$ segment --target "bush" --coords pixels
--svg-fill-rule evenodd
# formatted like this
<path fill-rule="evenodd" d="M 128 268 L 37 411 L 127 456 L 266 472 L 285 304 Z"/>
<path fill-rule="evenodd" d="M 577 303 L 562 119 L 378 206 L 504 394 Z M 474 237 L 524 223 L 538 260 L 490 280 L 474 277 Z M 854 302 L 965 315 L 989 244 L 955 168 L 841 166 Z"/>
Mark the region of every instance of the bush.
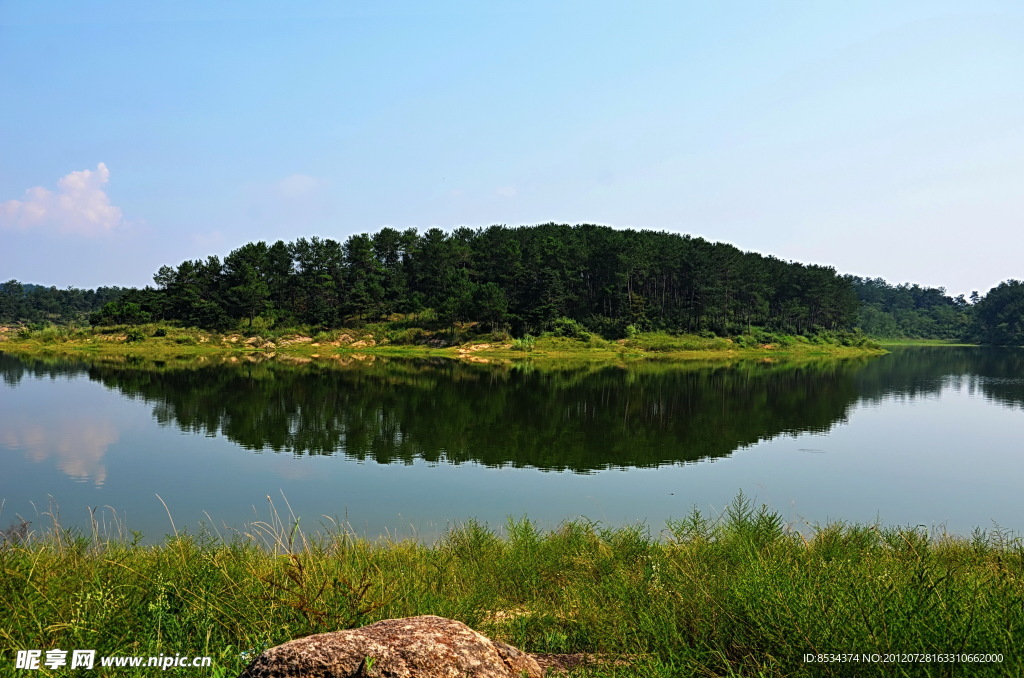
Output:
<path fill-rule="evenodd" d="M 438 323 L 438 317 L 436 311 L 432 308 L 428 308 L 414 314 L 413 315 L 412 321 L 427 326 Z"/>
<path fill-rule="evenodd" d="M 153 336 L 156 337 L 166 337 L 168 332 L 166 328 L 160 327 L 155 329 Z"/>
<path fill-rule="evenodd" d="M 642 335 L 631 341 L 629 345 L 638 348 L 649 351 L 662 352 L 715 350 L 725 350 L 734 346 L 733 342 L 726 338 L 715 337 L 707 338 L 702 336 L 690 335 L 676 336 L 661 332 Z"/>
<path fill-rule="evenodd" d="M 536 343 L 536 338 L 526 333 L 522 338 L 513 340 L 511 350 L 528 352 L 533 350 Z"/>
<path fill-rule="evenodd" d="M 587 328 L 591 333 L 595 333 L 608 340 L 616 340 L 626 337 L 624 321 L 619 319 L 613 319 L 606 316 L 598 315 L 591 315 L 581 320 L 581 324 Z"/>
<path fill-rule="evenodd" d="M 275 318 L 261 315 L 253 318 L 251 323 L 244 328 L 245 333 L 254 336 L 265 336 L 275 325 Z"/>
<path fill-rule="evenodd" d="M 757 339 L 753 336 L 749 335 L 741 335 L 734 338 L 734 343 L 741 348 L 752 348 L 758 345 Z"/>
<path fill-rule="evenodd" d="M 138 328 L 132 328 L 126 332 L 126 342 L 139 342 L 143 341 L 147 338 L 145 332 Z"/>
<path fill-rule="evenodd" d="M 552 328 L 553 336 L 579 339 L 586 342 L 590 338 L 590 334 L 585 327 L 576 320 L 566 317 L 561 317 L 553 321 Z"/>
<path fill-rule="evenodd" d="M 34 338 L 43 343 L 50 343 L 67 339 L 67 332 L 66 328 L 51 325 L 43 328 L 34 333 L 33 332 Z"/>
<path fill-rule="evenodd" d="M 426 337 L 426 332 L 421 328 L 413 327 L 400 330 L 386 332 L 385 337 L 390 343 L 400 345 L 411 345 L 419 343 Z"/>

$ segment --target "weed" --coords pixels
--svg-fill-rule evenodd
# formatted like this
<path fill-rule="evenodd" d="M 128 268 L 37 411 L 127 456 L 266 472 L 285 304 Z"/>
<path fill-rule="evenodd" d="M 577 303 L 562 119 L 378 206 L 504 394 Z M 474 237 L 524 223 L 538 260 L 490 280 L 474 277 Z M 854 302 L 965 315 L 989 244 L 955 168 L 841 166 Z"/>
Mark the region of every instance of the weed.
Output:
<path fill-rule="evenodd" d="M 533 350 L 536 344 L 536 338 L 526 333 L 522 338 L 517 339 L 513 339 L 511 349 L 514 351 L 528 352 Z"/>
<path fill-rule="evenodd" d="M 0 634 L 8 647 L 89 647 L 101 654 L 154 654 L 173 652 L 217 657 L 216 675 L 235 675 L 262 649 L 305 634 L 370 623 L 379 619 L 431 614 L 459 619 L 491 636 L 531 652 L 556 652 L 598 659 L 571 670 L 574 676 L 760 675 L 773 677 L 830 675 L 825 668 L 803 662 L 803 655 L 841 651 L 884 654 L 897 647 L 912 652 L 1004 653 L 1002 663 L 950 665 L 937 674 L 1022 675 L 1024 659 L 1015 649 L 1024 635 L 1024 550 L 1018 537 L 996 529 L 962 538 L 911 528 L 836 523 L 795 529 L 766 507 L 740 494 L 720 516 L 696 512 L 668 523 L 662 540 L 641 524 L 614 529 L 580 519 L 546 531 L 527 518 L 509 521 L 502 534 L 474 520 L 454 527 L 436 543 L 362 540 L 338 522 L 318 534 L 305 535 L 290 508 L 282 518 L 270 502 L 271 517 L 227 538 L 177 529 L 158 546 L 133 545 L 120 525 L 107 537 L 98 522 L 88 537 L 61 528 L 55 516 L 53 527 L 39 534 L 20 520 L 5 531 L 0 551 L 0 592 L 5 622 Z M 831 675 L 886 676 L 890 665 L 861 662 L 854 672 L 836 669 Z"/>

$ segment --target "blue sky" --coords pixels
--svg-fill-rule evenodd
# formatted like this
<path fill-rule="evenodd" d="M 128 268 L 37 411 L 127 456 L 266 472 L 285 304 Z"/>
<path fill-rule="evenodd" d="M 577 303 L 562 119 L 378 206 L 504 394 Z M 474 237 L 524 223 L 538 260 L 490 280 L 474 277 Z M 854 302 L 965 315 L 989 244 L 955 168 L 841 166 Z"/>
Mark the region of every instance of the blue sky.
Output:
<path fill-rule="evenodd" d="M 1002 280 L 1024 276 L 1024 3 L 1014 2 L 485 2 L 182 2 L 166 3 L 4 0 L 0 8 L 0 278 L 61 286 L 146 285 L 159 266 L 231 251 L 246 242 L 317 235 L 339 239 L 385 226 L 425 228 L 554 222 L 588 223 L 689 233 L 787 259 L 833 265 L 838 271 L 947 288 L 953 294 L 986 291 Z"/>

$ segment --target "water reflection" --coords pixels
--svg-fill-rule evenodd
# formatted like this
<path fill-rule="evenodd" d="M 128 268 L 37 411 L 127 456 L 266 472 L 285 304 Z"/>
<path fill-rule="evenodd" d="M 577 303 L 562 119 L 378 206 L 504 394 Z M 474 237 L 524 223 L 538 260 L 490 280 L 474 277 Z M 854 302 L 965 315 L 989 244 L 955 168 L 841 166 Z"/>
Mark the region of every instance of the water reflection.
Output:
<path fill-rule="evenodd" d="M 102 486 L 108 474 L 103 459 L 110 445 L 118 441 L 119 433 L 111 421 L 78 415 L 63 416 L 46 421 L 6 421 L 0 433 L 0 447 L 24 450 L 27 459 L 35 463 L 52 460 L 60 470 L 73 479 L 81 481 L 90 481 L 97 486 Z"/>
<path fill-rule="evenodd" d="M 870 363 L 857 374 L 857 384 L 864 400 L 875 403 L 887 398 L 906 398 L 935 397 L 948 388 L 958 391 L 966 390 L 970 395 L 979 394 L 988 401 L 1009 408 L 1024 409 L 1024 350 L 1009 348 L 950 347 L 896 347 L 890 356 Z"/>
<path fill-rule="evenodd" d="M 0 379 L 15 385 L 26 373 L 36 377 L 83 376 L 150 405 L 157 423 L 191 433 L 224 436 L 246 449 L 308 455 L 343 454 L 353 459 L 410 464 L 416 459 L 453 463 L 474 462 L 493 467 L 509 466 L 584 473 L 609 468 L 648 467 L 723 457 L 740 448 L 784 434 L 825 432 L 844 420 L 857 401 L 936 396 L 945 388 L 968 389 L 1004 406 L 1024 408 L 1024 351 L 941 348 L 898 351 L 882 359 L 832 361 L 793 365 L 753 362 L 722 366 L 685 366 L 650 363 L 543 371 L 524 365 L 479 365 L 446 360 L 325 361 L 290 364 L 279 361 L 248 361 L 157 363 L 127 360 L 90 363 L 64 359 L 24 361 L 0 354 Z M 55 456 L 66 473 L 103 482 L 102 451 L 118 435 L 112 427 L 82 419 L 53 428 L 5 426 L 5 435 L 38 458 Z"/>
<path fill-rule="evenodd" d="M 27 372 L 37 377 L 82 375 L 151 405 L 156 422 L 192 433 L 225 436 L 246 449 L 316 455 L 341 453 L 355 459 L 408 464 L 419 458 L 431 462 L 476 462 L 491 467 L 509 466 L 584 472 L 616 467 L 647 467 L 726 456 L 738 448 L 784 433 L 825 431 L 844 418 L 859 394 L 855 377 L 866 361 L 841 361 L 795 366 L 759 363 L 709 367 L 650 364 L 541 371 L 525 365 L 486 366 L 443 360 L 379 360 L 370 362 L 285 364 L 280 361 L 164 364 L 137 362 L 24 361 L 0 356 L 0 377 L 14 384 Z"/>

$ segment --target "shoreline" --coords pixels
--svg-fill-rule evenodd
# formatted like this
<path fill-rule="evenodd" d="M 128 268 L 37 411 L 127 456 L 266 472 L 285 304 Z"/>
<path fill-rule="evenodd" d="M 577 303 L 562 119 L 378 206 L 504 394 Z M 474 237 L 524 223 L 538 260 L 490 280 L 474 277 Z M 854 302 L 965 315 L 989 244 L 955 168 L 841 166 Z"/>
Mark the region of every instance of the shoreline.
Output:
<path fill-rule="evenodd" d="M 610 342 L 590 334 L 583 338 L 547 336 L 517 340 L 485 334 L 459 337 L 457 341 L 436 338 L 420 343 L 395 343 L 368 331 L 336 330 L 311 336 L 300 331 L 281 333 L 276 340 L 234 332 L 224 334 L 191 328 L 113 328 L 55 330 L 45 329 L 17 337 L 9 328 L 0 328 L 0 352 L 22 357 L 85 357 L 105 359 L 131 357 L 160 361 L 212 358 L 331 360 L 348 358 L 363 359 L 368 356 L 384 358 L 443 358 L 475 363 L 556 362 L 615 363 L 655 362 L 726 362 L 756 360 L 768 362 L 881 356 L 889 352 L 878 343 L 862 338 L 856 347 L 807 338 L 771 335 L 773 343 L 761 343 L 717 337 L 649 333 Z"/>

